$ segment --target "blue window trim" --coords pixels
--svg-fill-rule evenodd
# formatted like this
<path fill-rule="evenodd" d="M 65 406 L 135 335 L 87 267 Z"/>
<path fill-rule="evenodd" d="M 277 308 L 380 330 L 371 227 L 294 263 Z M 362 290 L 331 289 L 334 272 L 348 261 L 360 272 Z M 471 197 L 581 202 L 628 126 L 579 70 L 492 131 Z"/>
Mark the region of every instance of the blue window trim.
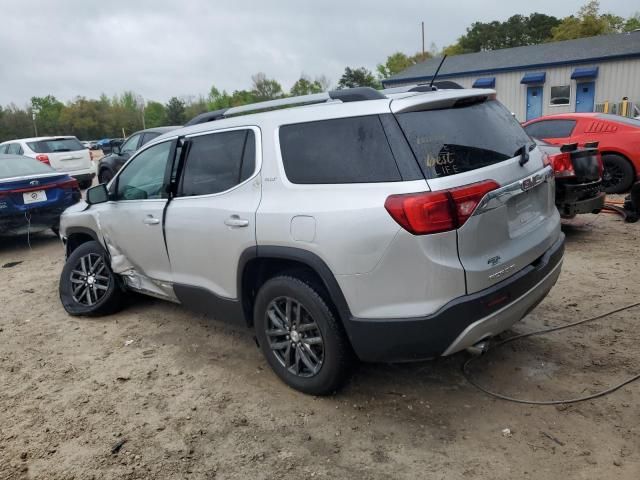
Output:
<path fill-rule="evenodd" d="M 475 80 L 472 86 L 474 88 L 495 88 L 495 77 L 485 77 L 483 78 L 479 78 Z"/>
<path fill-rule="evenodd" d="M 571 75 L 571 79 L 581 79 L 585 78 L 589 79 L 593 78 L 597 78 L 598 74 L 599 67 L 598 66 L 594 67 L 581 67 L 575 68 Z"/>
<path fill-rule="evenodd" d="M 529 73 L 525 73 L 520 82 L 522 84 L 544 84 L 546 80 L 546 72 L 537 72 L 533 73 L 531 72 Z"/>

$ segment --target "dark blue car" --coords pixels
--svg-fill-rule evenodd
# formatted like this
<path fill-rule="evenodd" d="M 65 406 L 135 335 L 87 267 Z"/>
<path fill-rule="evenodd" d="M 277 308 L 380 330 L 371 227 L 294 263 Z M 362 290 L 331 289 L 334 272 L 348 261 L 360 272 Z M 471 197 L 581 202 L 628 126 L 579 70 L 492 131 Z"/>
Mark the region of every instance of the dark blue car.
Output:
<path fill-rule="evenodd" d="M 76 203 L 82 198 L 77 181 L 68 175 L 57 172 L 49 166 L 34 159 L 25 156 L 0 154 L 0 235 L 19 235 L 29 232 L 33 233 L 49 229 L 57 233 L 58 229 L 60 216 L 66 208 Z"/>

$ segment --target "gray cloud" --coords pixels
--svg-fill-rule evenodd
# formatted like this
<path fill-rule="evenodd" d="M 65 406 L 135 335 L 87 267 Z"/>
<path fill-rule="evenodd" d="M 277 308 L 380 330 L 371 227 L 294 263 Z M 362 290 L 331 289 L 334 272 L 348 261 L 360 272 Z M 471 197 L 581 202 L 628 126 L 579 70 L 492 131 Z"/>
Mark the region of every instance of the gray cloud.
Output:
<path fill-rule="evenodd" d="M 31 96 L 51 94 L 65 101 L 77 96 L 98 97 L 102 92 L 111 95 L 131 89 L 148 99 L 165 101 L 171 96 L 205 95 L 213 84 L 228 91 L 250 87 L 250 75 L 259 71 L 277 79 L 288 89 L 303 72 L 311 76 L 325 74 L 335 85 L 345 66 L 365 66 L 372 69 L 394 51 L 415 52 L 420 48 L 419 22 L 424 19 L 428 45 L 434 41 L 439 47 L 452 43 L 471 22 L 506 18 L 516 13 L 528 14 L 534 11 L 561 16 L 575 12 L 584 0 L 540 0 L 534 5 L 526 0 L 493 3 L 462 0 L 432 4 L 419 0 L 354 2 L 331 0 L 313 3 L 302 0 L 261 1 L 163 0 L 117 0 L 108 2 L 91 0 L 2 0 L 0 11 L 0 104 L 16 103 L 22 106 Z M 602 10 L 626 16 L 633 14 L 636 9 L 626 0 L 601 1 Z"/>

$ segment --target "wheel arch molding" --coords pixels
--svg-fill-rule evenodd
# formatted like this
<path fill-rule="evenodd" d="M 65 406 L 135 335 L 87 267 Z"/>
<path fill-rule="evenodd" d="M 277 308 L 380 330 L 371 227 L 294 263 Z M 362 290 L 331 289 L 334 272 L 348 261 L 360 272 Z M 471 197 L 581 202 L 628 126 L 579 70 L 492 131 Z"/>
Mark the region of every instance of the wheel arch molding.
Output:
<path fill-rule="evenodd" d="M 237 286 L 238 297 L 242 303 L 244 315 L 248 326 L 253 324 L 253 304 L 257 291 L 266 280 L 283 273 L 298 273 L 303 277 L 307 277 L 313 284 L 316 279 L 317 287 L 323 289 L 329 297 L 328 299 L 335 309 L 344 327 L 352 316 L 344 295 L 334 275 L 324 260 L 313 252 L 300 248 L 283 246 L 260 245 L 247 248 L 241 255 L 239 260 Z"/>

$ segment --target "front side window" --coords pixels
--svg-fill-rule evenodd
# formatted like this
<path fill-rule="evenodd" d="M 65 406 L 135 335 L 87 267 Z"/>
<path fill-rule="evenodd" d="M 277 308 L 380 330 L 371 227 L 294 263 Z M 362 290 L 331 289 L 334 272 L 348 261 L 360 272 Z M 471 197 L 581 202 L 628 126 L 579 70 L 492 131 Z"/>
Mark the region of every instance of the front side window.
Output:
<path fill-rule="evenodd" d="M 525 127 L 525 130 L 529 136 L 540 139 L 551 138 L 563 138 L 570 137 L 576 124 L 576 120 L 545 120 L 533 123 Z"/>
<path fill-rule="evenodd" d="M 136 150 L 138 146 L 138 142 L 140 138 L 140 134 L 137 134 L 132 136 L 126 140 L 120 149 L 121 153 L 132 153 Z"/>
<path fill-rule="evenodd" d="M 164 187 L 167 164 L 171 150 L 172 142 L 168 141 L 153 146 L 143 151 L 129 163 L 117 178 L 117 190 L 116 196 L 118 200 L 133 200 L 158 199 L 166 197 L 166 190 Z"/>
<path fill-rule="evenodd" d="M 194 196 L 221 193 L 241 183 L 253 174 L 255 167 L 255 133 L 251 130 L 235 130 L 198 136 L 190 138 L 186 155 L 180 187 L 180 196 Z"/>
<path fill-rule="evenodd" d="M 569 84 L 562 86 L 552 86 L 550 90 L 550 105 L 553 106 L 570 105 L 570 95 L 571 93 Z"/>

